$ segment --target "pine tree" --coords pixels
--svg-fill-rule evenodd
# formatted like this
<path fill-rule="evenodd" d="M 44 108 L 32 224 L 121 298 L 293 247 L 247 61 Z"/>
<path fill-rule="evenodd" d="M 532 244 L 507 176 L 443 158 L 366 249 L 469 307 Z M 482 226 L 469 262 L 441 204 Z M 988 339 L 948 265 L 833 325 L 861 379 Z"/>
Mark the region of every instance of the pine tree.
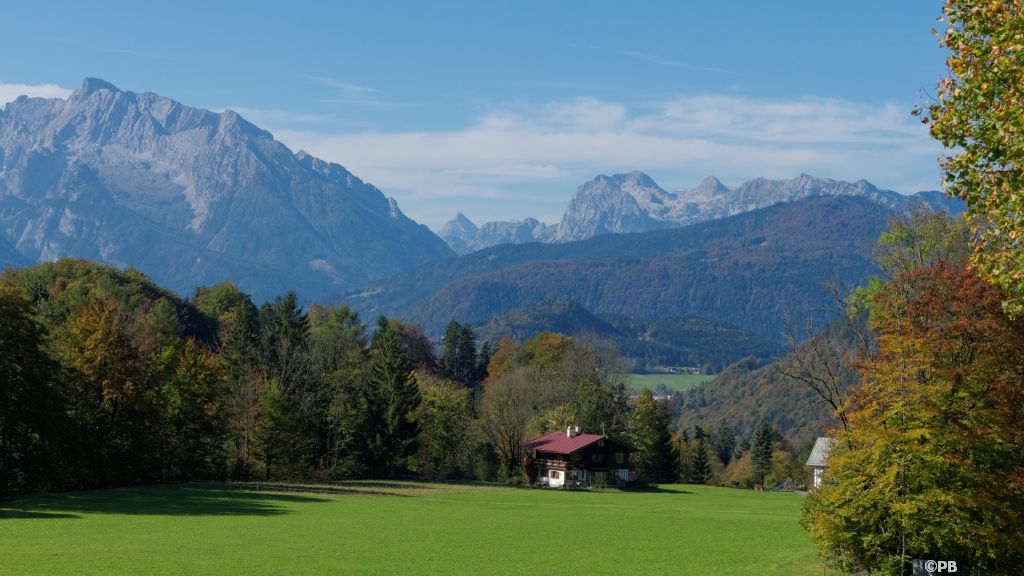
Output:
<path fill-rule="evenodd" d="M 372 453 L 376 462 L 377 473 L 393 477 L 400 460 L 412 454 L 417 448 L 418 427 L 413 417 L 414 412 L 421 402 L 416 378 L 410 370 L 403 352 L 392 329 L 385 325 L 376 336 L 378 346 L 376 359 L 371 369 L 370 384 L 367 391 L 368 399 L 369 425 L 373 431 L 371 438 Z"/>
<path fill-rule="evenodd" d="M 718 456 L 723 466 L 727 466 L 731 462 L 735 446 L 735 436 L 731 428 L 723 422 L 719 426 L 715 439 L 715 448 Z"/>
<path fill-rule="evenodd" d="M 488 378 L 488 367 L 494 351 L 492 344 L 488 341 L 484 341 L 481 345 L 479 353 L 477 357 L 477 364 L 474 379 L 475 386 L 478 387 Z"/>
<path fill-rule="evenodd" d="M 632 411 L 627 422 L 627 435 L 637 449 L 633 456 L 633 461 L 638 477 L 642 483 L 670 482 L 678 479 L 679 455 L 670 430 L 671 415 L 664 405 L 654 400 L 650 390 L 645 390 L 632 400 Z"/>
<path fill-rule="evenodd" d="M 754 483 L 763 483 L 765 477 L 771 469 L 773 450 L 773 432 L 769 424 L 762 421 L 756 428 L 751 450 L 751 464 Z"/>
<path fill-rule="evenodd" d="M 690 481 L 697 484 L 705 484 L 711 471 L 707 446 L 706 442 L 702 439 L 697 439 L 693 452 L 693 460 Z"/>
<path fill-rule="evenodd" d="M 469 324 L 460 324 L 453 319 L 449 324 L 444 335 L 443 366 L 443 374 L 449 379 L 470 387 L 476 386 L 479 382 L 478 378 L 479 372 L 475 337 L 472 328 Z"/>

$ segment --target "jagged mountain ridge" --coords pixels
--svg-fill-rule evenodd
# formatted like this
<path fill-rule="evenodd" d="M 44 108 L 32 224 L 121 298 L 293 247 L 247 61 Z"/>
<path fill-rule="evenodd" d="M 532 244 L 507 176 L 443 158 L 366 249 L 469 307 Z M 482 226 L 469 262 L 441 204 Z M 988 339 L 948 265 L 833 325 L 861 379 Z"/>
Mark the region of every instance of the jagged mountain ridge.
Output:
<path fill-rule="evenodd" d="M 521 221 L 491 221 L 478 226 L 460 212 L 454 219 L 446 223 L 437 233 L 456 253 L 461 255 L 501 244 L 518 244 L 532 242 L 549 242 L 553 240 L 557 228 L 540 222 L 533 218 L 527 218 Z"/>
<path fill-rule="evenodd" d="M 644 320 L 691 316 L 709 317 L 777 341 L 784 337 L 786 321 L 801 326 L 829 300 L 823 284 L 835 280 L 847 288 L 864 283 L 877 270 L 870 256 L 878 237 L 898 211 L 859 196 L 816 196 L 684 227 L 632 234 L 607 234 L 576 242 L 497 246 L 452 259 L 436 262 L 397 276 L 350 297 L 349 302 L 367 316 L 397 316 L 420 325 L 429 334 L 438 335 L 453 317 L 461 322 L 482 323 L 502 312 L 556 298 L 571 299 L 599 316 L 617 314 Z"/>
<path fill-rule="evenodd" d="M 64 256 L 83 257 L 121 266 L 135 266 L 160 283 L 185 294 L 196 286 L 230 279 L 262 301 L 291 288 L 312 300 L 333 299 L 346 290 L 453 254 L 444 242 L 400 212 L 396 202 L 339 165 L 294 152 L 231 110 L 217 113 L 184 105 L 156 94 L 123 91 L 108 82 L 89 78 L 67 100 L 21 97 L 0 110 L 0 234 L 27 262 L 50 261 Z"/>
<path fill-rule="evenodd" d="M 517 226 L 519 222 L 490 222 L 456 237 L 455 219 L 438 232 L 458 254 L 462 254 L 505 243 L 544 242 L 564 242 L 587 239 L 601 234 L 642 232 L 683 226 L 734 215 L 811 196 L 855 196 L 864 197 L 890 208 L 908 210 L 918 206 L 958 214 L 964 210 L 963 203 L 936 191 L 921 192 L 908 196 L 889 190 L 880 189 L 865 180 L 851 183 L 803 174 L 795 178 L 779 180 L 756 178 L 734 187 L 727 186 L 711 175 L 691 190 L 673 193 L 662 189 L 650 176 L 638 171 L 623 174 L 600 175 L 578 187 L 559 223 L 551 226 L 527 218 L 531 225 L 515 235 L 487 233 L 485 229 Z"/>

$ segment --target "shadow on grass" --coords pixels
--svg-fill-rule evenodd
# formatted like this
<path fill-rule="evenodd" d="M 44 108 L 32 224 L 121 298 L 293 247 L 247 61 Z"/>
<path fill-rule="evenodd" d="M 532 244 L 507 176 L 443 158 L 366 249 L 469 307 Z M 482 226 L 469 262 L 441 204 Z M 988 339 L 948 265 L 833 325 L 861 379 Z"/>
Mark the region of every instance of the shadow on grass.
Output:
<path fill-rule="evenodd" d="M 222 488 L 182 486 L 154 486 L 96 491 L 66 493 L 24 498 L 8 502 L 0 502 L 0 519 L 11 518 L 67 518 L 85 514 L 114 514 L 168 516 L 269 516 L 289 513 L 286 504 L 322 502 L 327 500 L 310 496 L 274 493 L 259 493 L 233 488 Z"/>
<path fill-rule="evenodd" d="M 61 513 L 52 513 L 13 509 L 7 509 L 0 506 L 0 521 L 10 519 L 56 519 L 79 518 L 80 516 L 75 514 Z"/>
<path fill-rule="evenodd" d="M 258 492 L 262 491 L 341 495 L 362 495 L 407 497 L 411 495 L 390 491 L 370 482 L 359 481 L 358 483 L 350 483 L 314 484 L 260 483 L 234 483 L 227 485 L 236 488 Z M 390 488 L 408 490 L 421 488 L 416 487 L 392 484 Z M 430 489 L 426 487 L 422 489 Z"/>
<path fill-rule="evenodd" d="M 651 493 L 660 493 L 683 494 L 694 494 L 694 492 L 675 488 L 670 488 L 658 486 L 655 485 L 642 488 L 628 489 L 626 491 L 644 492 Z"/>

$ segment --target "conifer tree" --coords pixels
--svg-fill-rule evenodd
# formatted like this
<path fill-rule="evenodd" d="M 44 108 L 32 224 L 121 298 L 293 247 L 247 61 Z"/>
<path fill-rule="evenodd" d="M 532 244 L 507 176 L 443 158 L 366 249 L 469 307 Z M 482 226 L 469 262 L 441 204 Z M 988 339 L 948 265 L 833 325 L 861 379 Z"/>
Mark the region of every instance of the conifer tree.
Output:
<path fill-rule="evenodd" d="M 707 483 L 706 482 L 711 470 L 710 465 L 707 445 L 703 438 L 697 440 L 693 452 L 693 460 L 690 479 L 692 483 L 701 484 Z"/>
<path fill-rule="evenodd" d="M 722 422 L 719 427 L 715 437 L 715 448 L 718 456 L 723 466 L 727 466 L 731 462 L 735 446 L 735 436 L 731 428 L 726 423 Z"/>
<path fill-rule="evenodd" d="M 762 421 L 757 426 L 751 448 L 751 465 L 754 483 L 763 483 L 766 475 L 771 469 L 773 451 L 774 435 L 770 425 Z"/>
<path fill-rule="evenodd" d="M 371 369 L 370 382 L 367 390 L 369 419 L 368 425 L 373 432 L 371 436 L 372 453 L 375 459 L 377 473 L 393 477 L 401 460 L 415 452 L 417 445 L 418 427 L 413 415 L 420 402 L 420 395 L 415 376 L 410 370 L 403 352 L 391 327 L 384 325 L 375 336 L 378 344 L 376 359 Z"/>

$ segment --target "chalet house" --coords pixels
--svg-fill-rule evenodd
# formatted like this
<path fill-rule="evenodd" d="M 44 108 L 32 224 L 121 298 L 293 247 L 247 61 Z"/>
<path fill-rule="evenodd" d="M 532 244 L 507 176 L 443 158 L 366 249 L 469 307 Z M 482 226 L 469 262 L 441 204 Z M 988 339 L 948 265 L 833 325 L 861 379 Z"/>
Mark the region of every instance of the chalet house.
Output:
<path fill-rule="evenodd" d="M 531 483 L 555 487 L 604 486 L 621 486 L 632 480 L 630 469 L 631 463 L 631 454 L 635 449 L 630 445 L 603 435 L 581 434 L 578 427 L 569 427 L 565 432 L 555 431 L 529 441 L 520 446 L 528 453 L 523 464 Z"/>
<path fill-rule="evenodd" d="M 812 488 L 820 487 L 822 474 L 826 466 L 828 455 L 836 439 L 824 437 L 818 437 L 815 442 L 807 461 L 805 465 L 812 467 Z"/>

